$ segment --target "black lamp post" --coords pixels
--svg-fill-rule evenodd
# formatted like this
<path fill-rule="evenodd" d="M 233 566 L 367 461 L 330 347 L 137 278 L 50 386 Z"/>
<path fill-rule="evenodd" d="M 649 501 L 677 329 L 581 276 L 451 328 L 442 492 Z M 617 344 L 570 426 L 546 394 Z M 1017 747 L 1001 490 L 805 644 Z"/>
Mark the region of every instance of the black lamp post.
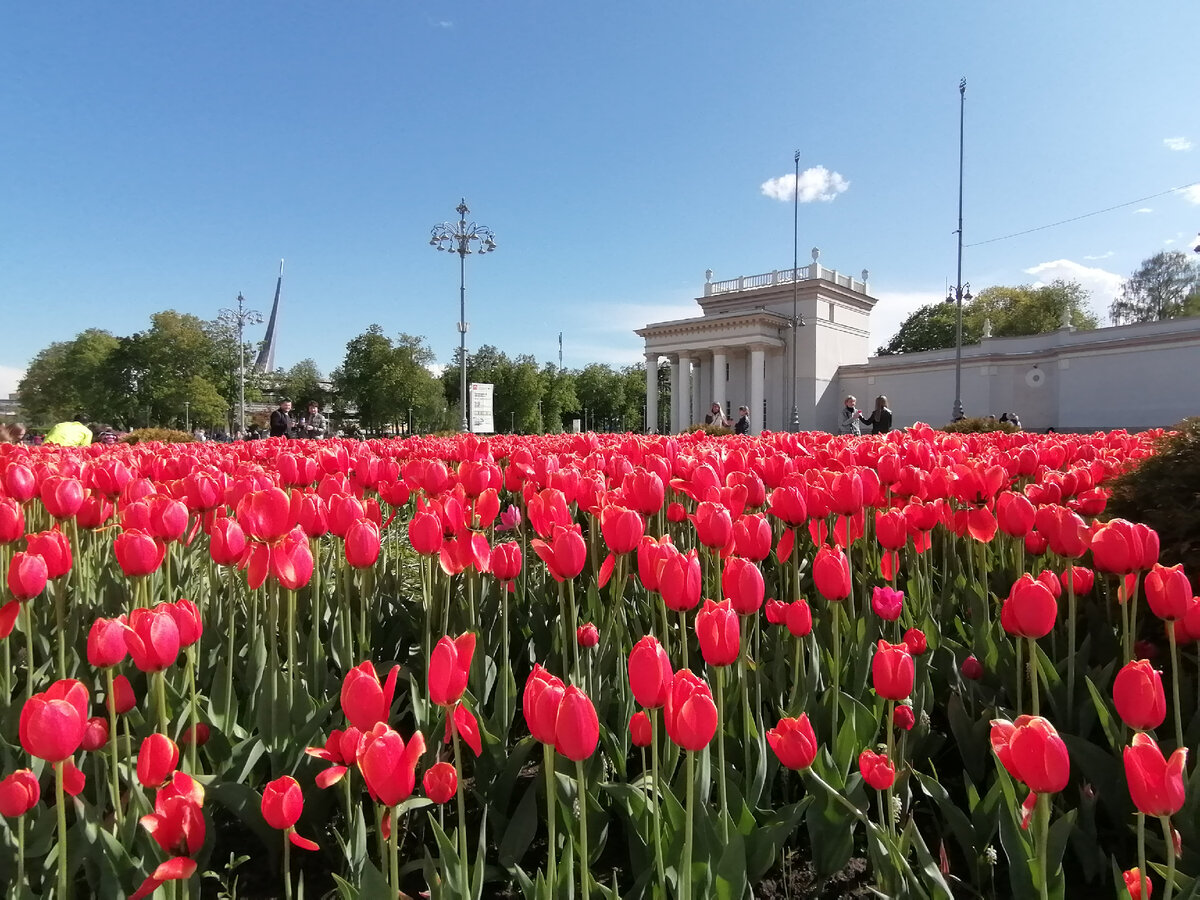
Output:
<path fill-rule="evenodd" d="M 460 316 L 458 326 L 460 337 L 460 379 L 461 429 L 464 433 L 470 430 L 470 422 L 467 404 L 467 364 L 465 338 L 469 326 L 465 319 L 465 256 L 472 253 L 487 253 L 496 250 L 495 234 L 485 226 L 466 221 L 466 216 L 470 211 L 463 198 L 456 209 L 460 217 L 459 221 L 442 223 L 432 228 L 430 244 L 440 250 L 459 254 L 460 260 Z"/>
<path fill-rule="evenodd" d="M 964 285 L 962 277 L 963 223 L 963 178 L 965 97 L 966 81 L 965 77 L 960 80 L 960 151 L 957 244 L 957 265 L 956 286 L 947 298 L 947 302 L 954 302 L 957 306 L 956 338 L 955 397 L 952 419 L 956 421 L 964 417 L 961 390 L 962 326 L 962 304 L 964 299 L 968 301 L 972 300 L 969 283 Z"/>

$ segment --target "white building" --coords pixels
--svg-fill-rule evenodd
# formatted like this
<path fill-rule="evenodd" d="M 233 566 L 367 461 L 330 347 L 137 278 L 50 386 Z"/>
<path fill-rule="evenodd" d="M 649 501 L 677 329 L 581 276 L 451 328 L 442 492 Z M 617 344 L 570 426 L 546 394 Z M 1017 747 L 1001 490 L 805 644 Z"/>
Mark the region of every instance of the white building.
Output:
<path fill-rule="evenodd" d="M 798 269 L 795 281 L 791 269 L 713 283 L 708 272 L 699 317 L 651 324 L 635 332 L 645 340 L 648 423 L 658 422 L 657 370 L 661 356 L 671 362 L 670 432 L 700 423 L 714 400 L 730 415 L 742 403 L 751 407 L 751 432 L 789 429 L 794 401 L 800 430 L 835 430 L 842 398 L 853 394 L 868 412 L 878 395 L 887 395 L 896 428 L 922 421 L 937 426 L 951 420 L 955 396 L 955 349 L 869 358 L 869 316 L 877 301 L 869 295 L 865 269 L 860 280 L 820 266 L 815 248 L 812 264 Z M 962 347 L 962 402 L 968 417 L 1017 412 L 1025 429 L 1087 430 L 1168 426 L 1200 412 L 1195 372 L 1200 363 L 1200 316 L 1083 331 L 1065 325 L 1054 332 L 1026 337 L 990 338 Z M 801 326 L 793 330 L 793 303 Z"/>

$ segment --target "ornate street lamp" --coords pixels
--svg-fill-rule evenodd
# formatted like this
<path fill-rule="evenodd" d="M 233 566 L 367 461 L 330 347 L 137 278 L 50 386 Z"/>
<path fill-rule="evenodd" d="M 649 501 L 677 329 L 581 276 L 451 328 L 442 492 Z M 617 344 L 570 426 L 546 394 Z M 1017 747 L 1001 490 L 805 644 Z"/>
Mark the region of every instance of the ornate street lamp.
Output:
<path fill-rule="evenodd" d="M 798 209 L 799 205 L 798 194 L 800 149 L 794 152 L 795 171 L 794 182 L 794 221 L 793 262 L 792 278 L 793 288 L 792 294 L 793 306 L 791 321 L 792 367 L 791 389 L 792 399 L 791 426 L 792 433 L 799 432 L 799 421 L 797 397 L 797 373 L 798 341 L 797 326 L 803 322 L 798 315 Z"/>
<path fill-rule="evenodd" d="M 489 253 L 496 249 L 494 234 L 488 227 L 472 222 L 468 224 L 465 217 L 470 211 L 463 198 L 456 209 L 460 217 L 458 222 L 444 222 L 432 228 L 430 244 L 440 250 L 459 254 L 460 260 L 460 317 L 458 325 L 460 336 L 460 377 L 461 431 L 466 432 L 471 428 L 467 403 L 467 364 L 465 339 L 468 327 L 465 317 L 465 256 L 472 253 Z"/>
<path fill-rule="evenodd" d="M 244 373 L 245 365 L 245 350 L 243 336 L 244 326 L 249 325 L 260 324 L 263 320 L 261 314 L 255 310 L 246 309 L 243 295 L 239 292 L 237 299 L 237 309 L 223 309 L 219 311 L 218 322 L 227 327 L 236 327 L 239 371 L 238 426 L 244 437 L 245 431 Z"/>
<path fill-rule="evenodd" d="M 947 298 L 947 303 L 954 302 L 957 306 L 955 380 L 955 401 L 951 420 L 956 421 L 964 417 L 964 412 L 961 395 L 962 320 L 962 303 L 965 298 L 968 302 L 972 299 L 968 282 L 965 286 L 962 280 L 963 220 L 963 177 L 965 97 L 966 81 L 965 77 L 960 80 L 960 155 L 957 241 L 957 267 L 956 286 Z"/>

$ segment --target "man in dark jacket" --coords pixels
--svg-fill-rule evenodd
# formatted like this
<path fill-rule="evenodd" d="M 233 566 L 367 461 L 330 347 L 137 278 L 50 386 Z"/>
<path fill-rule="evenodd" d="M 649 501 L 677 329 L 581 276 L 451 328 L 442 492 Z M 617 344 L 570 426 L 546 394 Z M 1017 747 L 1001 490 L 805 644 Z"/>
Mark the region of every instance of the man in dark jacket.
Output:
<path fill-rule="evenodd" d="M 271 413 L 269 425 L 269 437 L 288 437 L 291 429 L 290 411 L 293 403 L 288 399 L 281 399 L 278 408 Z"/>

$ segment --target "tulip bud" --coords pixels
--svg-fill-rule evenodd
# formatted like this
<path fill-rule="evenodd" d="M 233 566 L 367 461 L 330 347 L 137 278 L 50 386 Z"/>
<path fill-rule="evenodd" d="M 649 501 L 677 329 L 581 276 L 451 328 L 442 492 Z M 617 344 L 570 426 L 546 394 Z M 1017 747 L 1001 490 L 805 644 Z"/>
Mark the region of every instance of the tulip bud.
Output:
<path fill-rule="evenodd" d="M 597 627 L 592 623 L 586 623 L 577 629 L 577 639 L 578 645 L 582 648 L 592 648 L 598 645 L 599 639 L 599 633 Z"/>
<path fill-rule="evenodd" d="M 457 771 L 452 764 L 446 761 L 436 763 L 426 772 L 422 780 L 423 788 L 427 797 L 436 804 L 442 804 L 447 802 L 456 794 L 458 783 Z"/>
<path fill-rule="evenodd" d="M 900 704 L 895 707 L 893 714 L 893 721 L 895 726 L 906 731 L 911 731 L 915 723 L 915 718 L 911 707 L 905 704 Z"/>
<path fill-rule="evenodd" d="M 637 711 L 630 719 L 629 726 L 631 741 L 635 747 L 648 747 L 652 741 L 652 726 L 646 711 Z"/>
<path fill-rule="evenodd" d="M 961 672 L 964 677 L 970 680 L 978 680 L 982 678 L 984 673 L 983 666 L 974 655 L 970 655 L 965 659 L 961 665 Z"/>

